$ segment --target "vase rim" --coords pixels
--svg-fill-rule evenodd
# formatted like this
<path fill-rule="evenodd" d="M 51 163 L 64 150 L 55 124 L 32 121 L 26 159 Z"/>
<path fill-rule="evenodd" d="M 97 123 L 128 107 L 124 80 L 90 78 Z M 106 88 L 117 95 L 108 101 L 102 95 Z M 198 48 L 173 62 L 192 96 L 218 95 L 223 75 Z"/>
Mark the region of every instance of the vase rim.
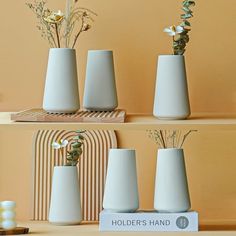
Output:
<path fill-rule="evenodd" d="M 88 52 L 113 52 L 113 50 L 105 49 L 100 49 L 102 50 L 98 49 L 97 50 L 95 49 L 91 50 L 88 50 Z"/>
<path fill-rule="evenodd" d="M 75 51 L 75 49 L 71 48 L 50 48 L 50 50 L 70 50 Z"/>
<path fill-rule="evenodd" d="M 165 151 L 178 150 L 183 150 L 183 148 L 159 148 L 158 151 L 160 150 L 161 151 Z"/>
<path fill-rule="evenodd" d="M 68 168 L 77 168 L 77 166 L 66 166 L 62 165 L 64 166 L 55 166 L 53 167 L 57 169 Z"/>
<path fill-rule="evenodd" d="M 132 148 L 128 149 L 130 148 L 110 148 L 110 150 L 124 151 L 135 151 L 135 149 L 130 149 Z"/>
<path fill-rule="evenodd" d="M 179 55 L 167 54 L 163 54 L 161 55 L 157 55 L 160 57 L 186 57 L 183 55 Z"/>

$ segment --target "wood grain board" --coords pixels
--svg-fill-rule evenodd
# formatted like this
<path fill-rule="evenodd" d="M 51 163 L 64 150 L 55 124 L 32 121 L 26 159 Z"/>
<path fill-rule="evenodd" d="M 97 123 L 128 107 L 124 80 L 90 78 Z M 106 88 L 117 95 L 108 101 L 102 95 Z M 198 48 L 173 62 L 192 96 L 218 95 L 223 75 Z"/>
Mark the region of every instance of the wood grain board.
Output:
<path fill-rule="evenodd" d="M 17 227 L 17 228 L 10 230 L 5 230 L 1 228 L 0 229 L 0 235 L 15 235 L 28 234 L 29 232 L 29 228 L 21 227 Z"/>
<path fill-rule="evenodd" d="M 105 112 L 97 111 L 77 111 L 76 113 L 72 114 L 52 114 L 48 113 L 42 109 L 29 109 L 31 110 L 27 110 L 20 112 L 11 114 L 11 120 L 15 121 L 28 122 L 77 122 L 98 123 L 124 123 L 125 121 L 126 114 L 125 110 L 119 110 L 119 109 L 112 111 L 103 111 Z"/>
<path fill-rule="evenodd" d="M 99 131 L 88 131 L 84 134 L 85 140 L 83 147 L 83 152 L 78 165 L 79 181 L 81 194 L 82 212 L 84 221 L 99 221 L 99 214 L 102 209 L 102 202 L 107 166 L 109 148 L 117 148 L 117 139 L 114 131 Z M 60 166 L 65 164 L 65 158 L 67 149 L 71 145 L 68 145 L 64 151 L 64 159 L 60 157 L 60 155 L 57 150 L 52 149 L 50 144 L 54 141 L 65 139 L 71 144 L 75 135 L 75 131 L 51 130 L 40 130 L 35 135 L 33 143 L 33 148 L 32 189 L 32 211 L 31 220 L 44 221 L 48 219 L 49 207 L 50 203 L 51 185 L 54 166 Z"/>

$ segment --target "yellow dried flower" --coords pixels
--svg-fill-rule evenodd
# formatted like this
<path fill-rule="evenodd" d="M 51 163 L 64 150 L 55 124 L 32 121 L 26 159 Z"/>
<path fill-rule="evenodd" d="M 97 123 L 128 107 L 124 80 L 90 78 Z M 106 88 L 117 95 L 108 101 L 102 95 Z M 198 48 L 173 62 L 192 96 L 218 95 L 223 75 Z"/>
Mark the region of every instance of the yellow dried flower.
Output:
<path fill-rule="evenodd" d="M 88 31 L 91 27 L 92 26 L 88 24 L 84 24 L 83 27 L 83 31 Z"/>
<path fill-rule="evenodd" d="M 56 24 L 60 23 L 64 18 L 65 17 L 63 13 L 59 10 L 58 12 L 51 12 L 51 14 L 49 14 L 46 18 L 45 16 L 44 20 L 49 23 Z"/>

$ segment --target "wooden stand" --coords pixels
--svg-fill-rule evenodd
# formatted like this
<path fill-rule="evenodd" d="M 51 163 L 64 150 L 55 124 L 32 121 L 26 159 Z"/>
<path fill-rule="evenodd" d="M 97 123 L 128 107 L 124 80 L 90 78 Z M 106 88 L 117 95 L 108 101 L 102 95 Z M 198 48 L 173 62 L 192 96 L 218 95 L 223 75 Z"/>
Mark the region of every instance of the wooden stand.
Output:
<path fill-rule="evenodd" d="M 46 112 L 42 109 L 31 109 L 24 111 L 20 112 L 11 114 L 11 120 L 17 121 L 32 122 L 77 122 L 98 123 L 124 123 L 126 114 L 125 110 L 119 110 L 119 109 L 112 111 L 106 111 L 102 112 L 94 111 L 77 111 L 76 113 L 72 114 L 50 114 Z"/>
<path fill-rule="evenodd" d="M 1 228 L 0 229 L 0 235 L 15 235 L 28 234 L 29 232 L 29 228 L 21 227 L 17 227 L 17 228 L 10 230 L 5 230 Z"/>

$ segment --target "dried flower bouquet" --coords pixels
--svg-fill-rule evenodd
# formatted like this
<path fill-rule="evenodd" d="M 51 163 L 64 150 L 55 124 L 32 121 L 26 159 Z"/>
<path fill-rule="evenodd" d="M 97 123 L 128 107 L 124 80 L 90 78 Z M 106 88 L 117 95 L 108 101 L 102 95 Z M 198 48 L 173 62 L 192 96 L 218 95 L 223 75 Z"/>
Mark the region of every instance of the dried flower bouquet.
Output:
<path fill-rule="evenodd" d="M 61 10 L 53 11 L 47 8 L 47 2 L 44 0 L 34 0 L 34 3 L 25 3 L 35 14 L 38 20 L 37 28 L 41 32 L 41 36 L 49 42 L 50 47 L 57 48 L 61 48 L 64 43 L 64 48 L 74 48 L 77 42 L 79 37 L 82 33 L 87 31 L 91 28 L 91 24 L 94 20 L 94 18 L 97 14 L 89 9 L 77 6 L 78 4 L 78 0 L 66 0 L 66 9 L 64 14 Z"/>

